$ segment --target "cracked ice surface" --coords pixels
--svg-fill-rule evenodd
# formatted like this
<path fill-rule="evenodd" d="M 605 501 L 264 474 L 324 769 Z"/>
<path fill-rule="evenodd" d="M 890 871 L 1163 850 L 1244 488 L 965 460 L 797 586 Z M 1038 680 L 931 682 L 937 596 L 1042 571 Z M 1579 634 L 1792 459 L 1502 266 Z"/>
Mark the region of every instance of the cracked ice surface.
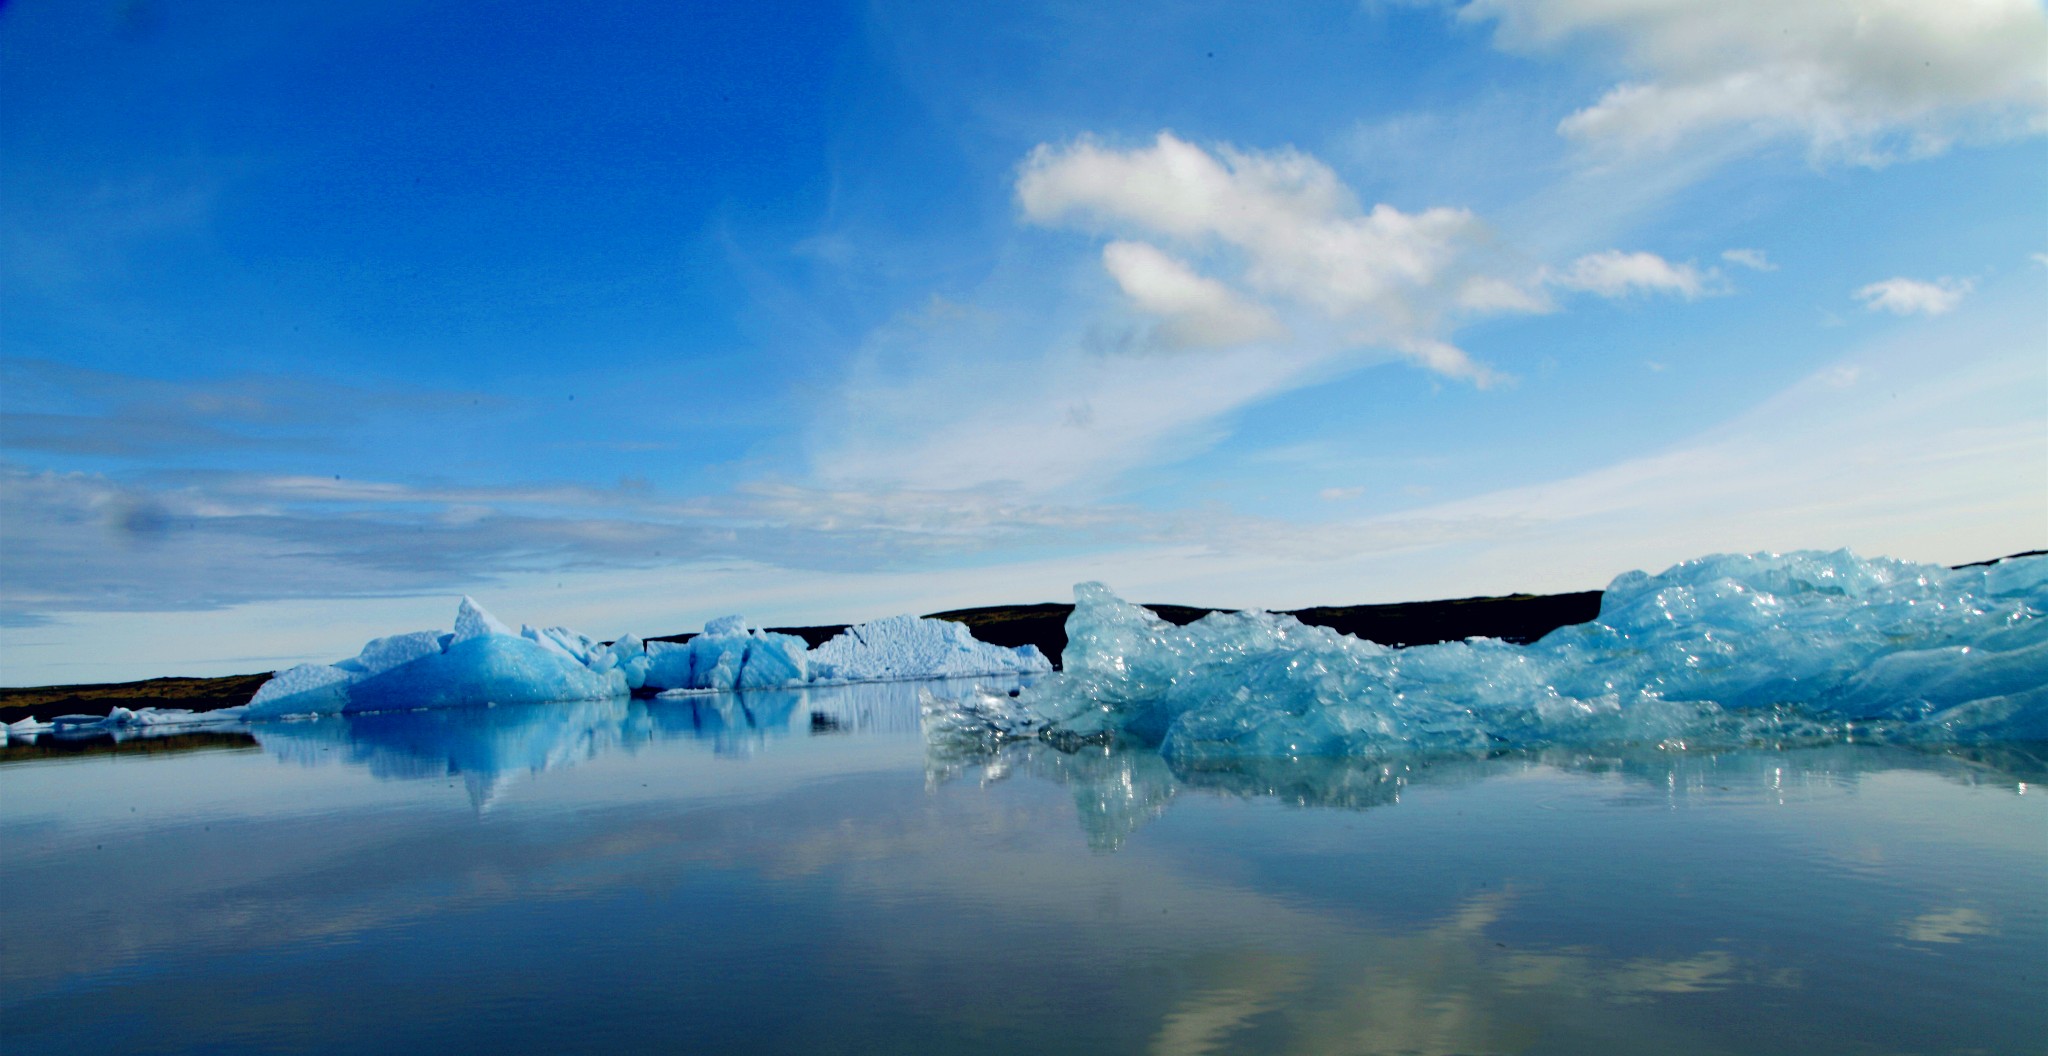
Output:
<path fill-rule="evenodd" d="M 1063 671 L 1013 699 L 981 694 L 936 710 L 938 736 L 987 745 L 1026 736 L 1067 743 L 1136 743 L 1181 761 L 1308 756 L 1370 757 L 1417 750 L 1466 751 L 1597 743 L 1732 744 L 1850 737 L 1929 743 L 2048 738 L 2048 557 L 2016 558 L 1987 567 L 1956 569 L 1812 551 L 1700 558 L 1658 574 L 1626 573 L 1609 586 L 1596 621 L 1559 629 L 1527 647 L 1484 638 L 1397 650 L 1265 612 L 1218 613 L 1178 628 L 1094 583 L 1078 586 Z"/>

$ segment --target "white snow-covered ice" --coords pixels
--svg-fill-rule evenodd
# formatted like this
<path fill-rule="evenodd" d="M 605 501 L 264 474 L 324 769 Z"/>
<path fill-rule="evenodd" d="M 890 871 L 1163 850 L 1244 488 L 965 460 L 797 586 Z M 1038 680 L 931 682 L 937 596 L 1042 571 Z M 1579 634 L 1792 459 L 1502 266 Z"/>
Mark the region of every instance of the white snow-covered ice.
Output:
<path fill-rule="evenodd" d="M 1956 570 L 1836 552 L 1707 556 L 1657 574 L 1627 573 L 1607 588 L 1597 620 L 1559 629 L 1527 647 L 1484 638 L 1397 650 L 1265 612 L 1217 613 L 1180 628 L 1092 583 L 1077 587 L 1062 672 L 1012 698 L 980 694 L 932 709 L 936 736 L 991 744 L 1018 737 L 1154 746 L 1176 761 L 1313 756 L 1365 757 L 1411 751 L 1479 751 L 1564 744 L 1735 744 L 1853 737 L 1928 743 L 2048 739 L 2048 558 L 2033 557 Z"/>
<path fill-rule="evenodd" d="M 1050 661 L 1032 644 L 1012 649 L 977 641 L 966 624 L 904 615 L 852 626 L 808 654 L 816 680 L 853 682 L 992 675 L 1002 673 L 1028 674 L 1051 671 Z"/>

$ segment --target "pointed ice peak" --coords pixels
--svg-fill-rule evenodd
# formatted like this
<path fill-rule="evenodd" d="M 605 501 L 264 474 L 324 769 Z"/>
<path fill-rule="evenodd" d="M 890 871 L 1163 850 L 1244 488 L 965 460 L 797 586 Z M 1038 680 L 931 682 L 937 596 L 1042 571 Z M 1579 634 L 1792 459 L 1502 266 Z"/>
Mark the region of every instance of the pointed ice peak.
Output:
<path fill-rule="evenodd" d="M 472 638 L 495 634 L 511 637 L 515 636 L 510 629 L 478 605 L 472 597 L 465 595 L 461 600 L 454 627 L 454 641 L 459 642 Z"/>
<path fill-rule="evenodd" d="M 735 614 L 717 618 L 707 622 L 703 633 L 707 636 L 744 635 L 747 631 L 747 625 L 742 615 Z"/>

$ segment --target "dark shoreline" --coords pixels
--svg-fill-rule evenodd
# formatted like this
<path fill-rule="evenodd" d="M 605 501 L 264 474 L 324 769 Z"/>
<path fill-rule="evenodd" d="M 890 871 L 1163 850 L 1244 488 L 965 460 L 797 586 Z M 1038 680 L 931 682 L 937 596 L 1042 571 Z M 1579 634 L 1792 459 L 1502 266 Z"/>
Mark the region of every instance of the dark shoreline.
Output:
<path fill-rule="evenodd" d="M 1310 625 L 1321 626 L 1389 646 L 1406 647 L 1484 636 L 1526 645 L 1563 626 L 1587 622 L 1598 616 L 1601 590 L 1547 595 L 1514 595 L 1352 606 L 1318 606 L 1284 612 Z M 105 714 L 113 707 L 163 706 L 205 711 L 243 704 L 272 675 L 264 672 L 211 678 L 167 677 L 132 682 L 9 688 L 0 687 L 0 724 L 32 718 L 42 722 L 66 714 Z M 1033 644 L 1057 665 L 1066 645 L 1065 620 L 1074 607 L 1070 602 L 976 607 L 932 613 L 929 617 L 965 623 L 980 641 L 1011 647 Z M 1175 625 L 1184 625 L 1212 612 L 1231 610 L 1174 605 L 1147 605 L 1149 609 Z M 813 648 L 847 628 L 842 624 L 767 629 L 796 636 Z M 2033 550 L 1952 567 L 1980 567 L 2019 557 L 2041 556 L 2048 551 Z M 649 637 L 646 641 L 688 641 L 694 633 Z"/>

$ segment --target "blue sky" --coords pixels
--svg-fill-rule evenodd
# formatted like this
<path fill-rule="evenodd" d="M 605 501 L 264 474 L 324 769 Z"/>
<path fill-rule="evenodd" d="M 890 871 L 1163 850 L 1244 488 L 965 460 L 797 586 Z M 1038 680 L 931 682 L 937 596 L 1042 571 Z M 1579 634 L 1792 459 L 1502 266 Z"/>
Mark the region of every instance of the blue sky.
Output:
<path fill-rule="evenodd" d="M 600 15 L 560 5 L 371 2 L 313 6 L 17 0 L 0 16 L 0 681 L 16 684 L 245 671 L 347 654 L 367 635 L 446 624 L 454 595 L 471 592 L 514 621 L 572 624 L 598 634 L 678 632 L 729 610 L 769 624 L 838 621 L 963 605 L 1064 599 L 1072 582 L 1098 577 L 1143 600 L 1272 607 L 1599 587 L 1617 573 L 1719 551 L 1841 547 L 1926 561 L 1975 560 L 2048 542 L 2048 16 L 2039 2 L 1559 0 L 1294 4 L 612 4 Z"/>

